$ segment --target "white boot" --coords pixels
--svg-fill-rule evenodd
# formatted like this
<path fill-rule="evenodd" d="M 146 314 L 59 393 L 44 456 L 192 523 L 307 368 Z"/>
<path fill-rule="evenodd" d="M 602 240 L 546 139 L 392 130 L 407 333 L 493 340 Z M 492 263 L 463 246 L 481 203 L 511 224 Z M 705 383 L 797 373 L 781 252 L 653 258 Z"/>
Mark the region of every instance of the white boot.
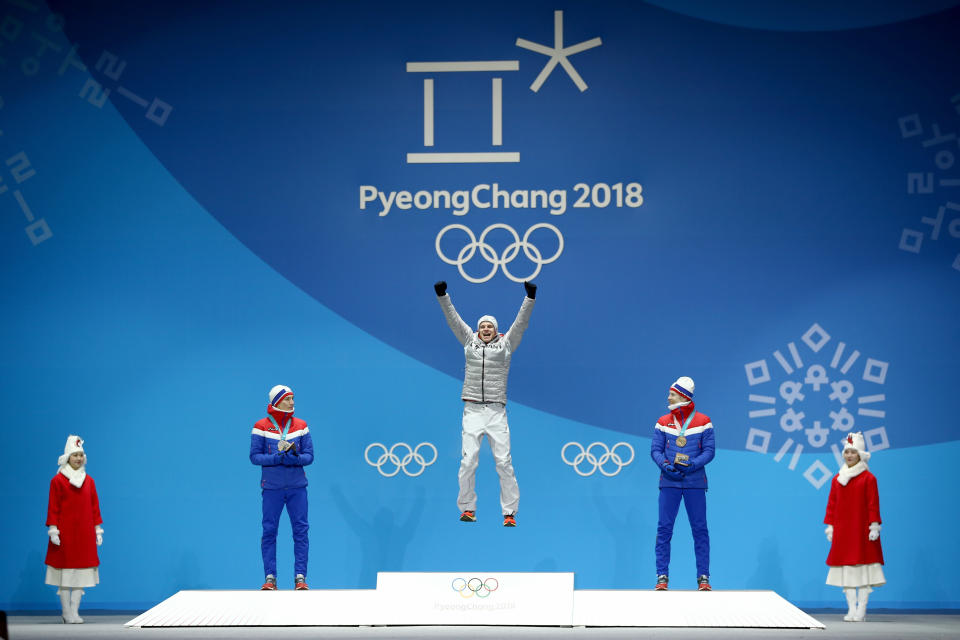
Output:
<path fill-rule="evenodd" d="M 79 615 L 79 607 L 81 598 L 84 592 L 82 588 L 75 588 L 71 590 L 70 600 L 71 604 L 71 611 L 73 618 L 73 623 L 83 623 L 84 621 Z"/>
<path fill-rule="evenodd" d="M 72 615 L 70 601 L 70 590 L 65 588 L 59 591 L 59 596 L 62 608 L 62 619 L 64 623 L 69 623 L 72 619 Z"/>
<path fill-rule="evenodd" d="M 843 589 L 848 605 L 848 612 L 843 618 L 844 621 L 853 621 L 857 604 L 857 592 L 856 588 L 845 588 Z"/>
<path fill-rule="evenodd" d="M 872 587 L 867 586 L 859 588 L 856 610 L 852 621 L 861 622 L 865 621 L 865 617 L 869 595 L 872 591 Z"/>
<path fill-rule="evenodd" d="M 72 624 L 76 622 L 71 602 L 71 588 L 61 588 L 59 593 L 62 609 L 62 619 L 64 623 Z"/>

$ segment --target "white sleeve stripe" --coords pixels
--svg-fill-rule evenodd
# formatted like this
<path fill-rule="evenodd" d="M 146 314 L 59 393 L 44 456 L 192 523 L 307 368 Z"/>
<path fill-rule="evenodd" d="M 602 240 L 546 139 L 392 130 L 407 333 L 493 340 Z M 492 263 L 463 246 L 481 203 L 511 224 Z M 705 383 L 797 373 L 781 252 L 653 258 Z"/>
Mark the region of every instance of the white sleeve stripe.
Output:
<path fill-rule="evenodd" d="M 688 429 L 686 433 L 691 435 L 696 434 L 702 433 L 708 429 L 712 429 L 713 428 L 711 423 L 708 424 Z"/>
<path fill-rule="evenodd" d="M 699 434 L 709 429 L 713 429 L 712 423 L 708 423 L 704 425 L 687 429 L 686 435 L 694 435 Z M 657 424 L 655 428 L 669 435 L 675 436 L 679 436 L 679 430 L 669 425 L 665 425 Z"/>
<path fill-rule="evenodd" d="M 280 436 L 277 434 L 254 428 L 251 435 L 257 435 L 268 439 L 279 440 Z"/>
<path fill-rule="evenodd" d="M 255 428 L 253 428 L 252 435 L 258 435 L 265 438 L 275 440 L 279 440 L 282 438 L 279 434 Z M 305 435 L 309 433 L 309 429 L 306 427 L 302 429 L 294 432 L 288 433 L 287 438 L 288 440 Z"/>

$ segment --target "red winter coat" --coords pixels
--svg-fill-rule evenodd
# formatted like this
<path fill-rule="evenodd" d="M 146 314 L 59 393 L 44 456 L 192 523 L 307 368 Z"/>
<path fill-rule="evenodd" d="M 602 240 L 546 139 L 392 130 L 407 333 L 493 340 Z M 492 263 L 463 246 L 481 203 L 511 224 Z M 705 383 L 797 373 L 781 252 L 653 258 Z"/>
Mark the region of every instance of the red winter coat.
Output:
<path fill-rule="evenodd" d="M 826 562 L 827 566 L 842 566 L 884 563 L 880 539 L 870 542 L 868 538 L 870 522 L 880 523 L 879 500 L 876 478 L 867 469 L 850 479 L 846 486 L 840 484 L 837 476 L 833 477 L 824 523 L 834 527 L 832 545 Z"/>
<path fill-rule="evenodd" d="M 93 478 L 87 474 L 81 487 L 77 488 L 61 473 L 57 473 L 51 481 L 46 526 L 55 525 L 60 531 L 61 545 L 55 545 L 49 541 L 45 562 L 48 566 L 59 569 L 76 569 L 100 566 L 96 548 L 96 535 L 95 528 L 102 523 L 97 494 Z"/>

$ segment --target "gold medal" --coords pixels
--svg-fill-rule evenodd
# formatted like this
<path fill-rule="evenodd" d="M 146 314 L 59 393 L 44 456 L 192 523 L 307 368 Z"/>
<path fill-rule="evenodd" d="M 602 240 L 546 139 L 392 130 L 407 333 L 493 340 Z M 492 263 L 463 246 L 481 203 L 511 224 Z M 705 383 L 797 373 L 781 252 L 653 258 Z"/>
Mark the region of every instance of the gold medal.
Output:
<path fill-rule="evenodd" d="M 681 447 L 685 446 L 687 440 L 685 436 L 682 435 L 677 438 L 676 442 L 677 446 Z"/>

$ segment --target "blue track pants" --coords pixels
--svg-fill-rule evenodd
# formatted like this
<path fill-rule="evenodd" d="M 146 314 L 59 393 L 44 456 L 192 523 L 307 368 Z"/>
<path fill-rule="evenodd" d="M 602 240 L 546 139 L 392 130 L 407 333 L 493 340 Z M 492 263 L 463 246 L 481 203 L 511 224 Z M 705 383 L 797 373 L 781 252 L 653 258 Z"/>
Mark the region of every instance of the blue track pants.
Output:
<path fill-rule="evenodd" d="M 669 566 L 671 551 L 671 541 L 675 522 L 681 500 L 683 501 L 691 527 L 696 559 L 697 575 L 709 575 L 709 535 L 706 516 L 706 489 L 686 489 L 665 487 L 660 489 L 659 502 L 659 517 L 655 549 L 657 575 L 669 575 Z"/>
<path fill-rule="evenodd" d="M 262 507 L 263 511 L 261 548 L 265 575 L 277 576 L 276 563 L 276 543 L 279 520 L 285 504 L 291 524 L 294 544 L 294 574 L 307 575 L 309 544 L 308 529 L 309 531 L 307 491 L 306 487 L 286 489 L 262 489 Z"/>

